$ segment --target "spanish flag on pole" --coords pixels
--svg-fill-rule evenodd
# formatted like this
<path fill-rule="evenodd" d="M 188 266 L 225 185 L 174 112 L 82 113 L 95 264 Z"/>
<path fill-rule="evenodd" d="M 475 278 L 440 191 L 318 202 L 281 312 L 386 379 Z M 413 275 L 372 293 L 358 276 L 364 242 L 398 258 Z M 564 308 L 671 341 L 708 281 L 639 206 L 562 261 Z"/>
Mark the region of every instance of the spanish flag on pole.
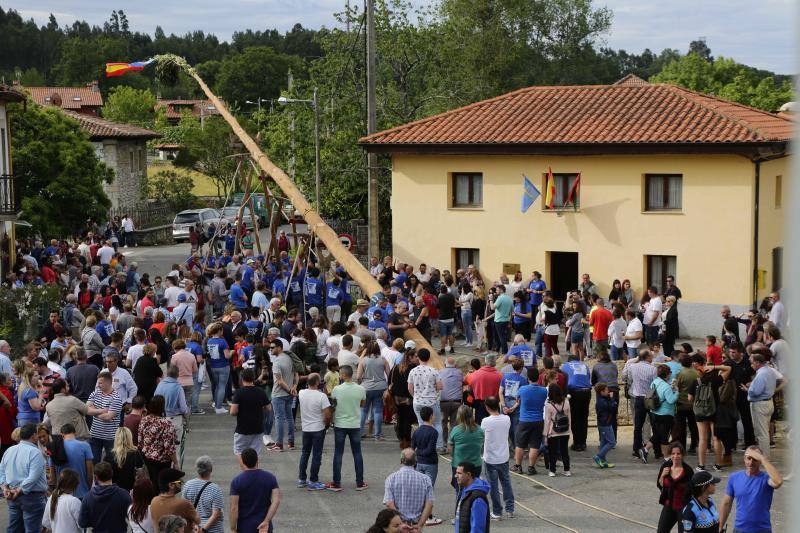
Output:
<path fill-rule="evenodd" d="M 551 168 L 548 166 L 548 173 L 546 178 L 544 203 L 548 209 L 554 209 L 554 201 L 556 194 L 556 188 L 554 179 Z"/>
<path fill-rule="evenodd" d="M 106 63 L 106 78 L 120 76 L 128 72 L 141 71 L 147 66 L 155 62 L 154 58 L 149 60 L 129 63 L 116 62 L 114 63 Z"/>

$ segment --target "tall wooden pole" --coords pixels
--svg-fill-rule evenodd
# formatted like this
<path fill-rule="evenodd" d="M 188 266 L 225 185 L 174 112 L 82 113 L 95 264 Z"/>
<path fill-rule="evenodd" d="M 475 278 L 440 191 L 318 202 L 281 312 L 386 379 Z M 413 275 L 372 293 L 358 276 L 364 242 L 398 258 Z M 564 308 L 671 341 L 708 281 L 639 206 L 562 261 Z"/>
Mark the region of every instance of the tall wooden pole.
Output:
<path fill-rule="evenodd" d="M 258 166 L 274 180 L 308 224 L 309 231 L 314 233 L 326 246 L 362 290 L 371 297 L 371 302 L 377 302 L 381 291 L 381 286 L 369 272 L 342 244 L 334 230 L 327 225 L 320 216 L 311 206 L 292 180 L 264 154 L 258 145 L 240 125 L 225 105 L 210 89 L 193 69 L 187 69 L 189 73 L 216 107 L 220 114 L 247 149 Z M 431 363 L 434 367 L 441 368 L 445 365 L 432 347 L 416 329 L 408 329 L 405 335 L 406 339 L 414 340 L 418 347 L 424 347 L 431 351 Z"/>
<path fill-rule="evenodd" d="M 366 68 L 367 82 L 366 86 L 367 104 L 367 136 L 377 132 L 376 115 L 376 46 L 374 0 L 366 0 Z M 380 253 L 380 231 L 378 217 L 378 179 L 377 154 L 370 151 L 367 155 L 368 179 L 368 252 L 370 256 L 378 257 Z"/>

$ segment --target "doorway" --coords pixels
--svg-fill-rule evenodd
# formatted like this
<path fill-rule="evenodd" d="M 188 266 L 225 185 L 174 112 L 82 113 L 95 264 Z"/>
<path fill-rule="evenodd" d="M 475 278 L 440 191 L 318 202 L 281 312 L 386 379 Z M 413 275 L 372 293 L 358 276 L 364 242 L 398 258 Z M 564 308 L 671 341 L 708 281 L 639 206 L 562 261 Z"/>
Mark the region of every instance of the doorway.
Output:
<path fill-rule="evenodd" d="M 564 301 L 568 292 L 577 288 L 579 282 L 578 275 L 578 252 L 547 252 L 549 257 L 549 267 L 548 271 L 550 280 L 549 287 L 556 301 Z"/>

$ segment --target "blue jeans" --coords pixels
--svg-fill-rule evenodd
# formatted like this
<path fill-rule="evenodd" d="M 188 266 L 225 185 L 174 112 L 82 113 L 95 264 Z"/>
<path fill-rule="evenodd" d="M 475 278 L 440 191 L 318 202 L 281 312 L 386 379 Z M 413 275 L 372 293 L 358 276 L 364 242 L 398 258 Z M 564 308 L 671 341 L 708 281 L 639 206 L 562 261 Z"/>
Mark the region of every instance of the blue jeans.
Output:
<path fill-rule="evenodd" d="M 507 461 L 506 463 L 494 465 L 488 463 L 484 463 L 485 473 L 490 485 L 490 493 L 492 505 L 492 512 L 496 515 L 502 515 L 503 511 L 503 501 L 505 504 L 505 509 L 507 513 L 514 513 L 514 500 L 513 489 L 510 480 L 509 465 Z M 502 502 L 500 497 L 499 485 L 502 485 L 503 498 Z"/>
<path fill-rule="evenodd" d="M 437 443 L 436 445 L 438 449 L 444 448 L 442 433 L 442 428 L 441 419 L 442 419 L 440 403 L 436 401 L 431 407 L 433 410 L 434 426 L 437 431 Z M 417 418 L 419 426 L 423 425 L 423 421 L 421 418 L 420 413 L 421 405 L 413 401 L 413 408 Z"/>
<path fill-rule="evenodd" d="M 644 335 L 646 342 L 650 343 L 658 341 L 660 326 L 654 326 L 644 325 L 643 327 L 644 331 Z"/>
<path fill-rule="evenodd" d="M 416 470 L 428 476 L 431 480 L 432 487 L 434 487 L 438 476 L 438 464 L 427 464 L 417 463 Z"/>
<path fill-rule="evenodd" d="M 40 533 L 42 529 L 42 523 L 43 515 L 46 503 L 46 496 L 44 492 L 35 492 L 26 494 L 22 493 L 14 500 L 8 500 L 9 514 L 9 522 L 7 530 L 8 533 Z"/>
<path fill-rule="evenodd" d="M 383 390 L 371 390 L 366 392 L 366 397 L 364 405 L 362 408 L 360 426 L 361 434 L 364 435 L 365 427 L 370 409 L 373 409 L 374 435 L 376 438 L 381 435 L 383 416 L 383 399 L 382 401 Z"/>
<path fill-rule="evenodd" d="M 96 464 L 101 462 L 104 449 L 107 457 L 112 453 L 114 443 L 114 439 L 100 439 L 92 437 L 89 441 L 93 456 L 93 463 Z"/>
<path fill-rule="evenodd" d="M 600 447 L 597 456 L 605 461 L 607 453 L 616 445 L 616 440 L 614 434 L 614 428 L 611 426 L 598 426 L 598 430 L 600 435 Z"/>
<path fill-rule="evenodd" d="M 293 445 L 295 441 L 295 427 L 294 418 L 292 414 L 292 408 L 293 396 L 279 396 L 272 399 L 273 408 L 277 425 L 276 443 L 283 446 L 284 433 L 288 424 L 288 442 Z"/>
<path fill-rule="evenodd" d="M 612 361 L 616 361 L 621 359 L 621 350 L 625 349 L 623 348 L 617 348 L 615 345 L 611 344 L 609 348 L 610 352 L 610 358 Z"/>
<path fill-rule="evenodd" d="M 193 373 L 193 388 L 191 396 L 191 411 L 199 411 L 199 399 L 201 384 L 198 380 L 198 373 Z"/>
<path fill-rule="evenodd" d="M 508 415 L 511 423 L 509 432 L 509 436 L 511 441 L 513 445 L 516 445 L 515 440 L 516 429 L 519 423 L 520 411 L 518 407 Z M 514 400 L 512 399 L 510 402 L 506 399 L 506 405 L 512 405 Z"/>
<path fill-rule="evenodd" d="M 230 367 L 227 365 L 220 368 L 211 368 L 211 372 L 214 377 L 214 390 L 213 394 L 214 402 L 215 409 L 221 409 L 225 398 L 226 388 L 229 380 L 230 372 Z"/>
<path fill-rule="evenodd" d="M 272 436 L 271 435 L 275 419 L 274 410 L 274 405 L 273 408 L 268 410 L 264 414 L 264 433 L 268 438 Z"/>
<path fill-rule="evenodd" d="M 357 485 L 363 484 L 364 468 L 361 447 L 360 428 L 341 428 L 335 427 L 334 431 L 335 445 L 333 463 L 333 483 L 337 485 L 341 485 L 341 477 L 342 459 L 344 451 L 345 441 L 349 437 L 351 450 L 353 455 L 355 468 L 356 480 Z"/>
<path fill-rule="evenodd" d="M 630 347 L 626 346 L 626 349 L 628 354 L 628 358 L 634 358 L 638 356 L 638 348 L 634 347 Z"/>
<path fill-rule="evenodd" d="M 298 479 L 306 481 L 306 472 L 309 455 L 312 457 L 310 475 L 310 482 L 319 482 L 319 472 L 321 464 L 322 450 L 325 437 L 325 429 L 317 431 L 309 432 L 303 431 L 302 438 L 302 449 L 300 458 Z"/>
<path fill-rule="evenodd" d="M 466 343 L 473 343 L 473 328 L 472 324 L 473 320 L 472 313 L 471 309 L 462 309 L 461 314 L 462 324 L 464 332 Z"/>
<path fill-rule="evenodd" d="M 542 356 L 542 352 L 544 337 L 544 326 L 537 326 L 535 332 L 535 354 L 538 359 Z"/>

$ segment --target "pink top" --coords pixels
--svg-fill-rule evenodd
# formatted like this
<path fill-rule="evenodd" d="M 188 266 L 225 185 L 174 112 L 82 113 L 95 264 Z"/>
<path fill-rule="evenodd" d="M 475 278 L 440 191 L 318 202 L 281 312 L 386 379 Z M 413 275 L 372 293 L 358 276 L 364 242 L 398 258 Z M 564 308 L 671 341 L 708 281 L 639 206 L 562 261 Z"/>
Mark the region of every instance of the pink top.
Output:
<path fill-rule="evenodd" d="M 183 387 L 193 385 L 193 374 L 198 373 L 198 367 L 196 359 L 194 355 L 185 349 L 183 349 L 176 352 L 171 359 L 171 363 L 177 366 L 179 370 L 179 375 L 177 379 L 178 383 Z"/>

